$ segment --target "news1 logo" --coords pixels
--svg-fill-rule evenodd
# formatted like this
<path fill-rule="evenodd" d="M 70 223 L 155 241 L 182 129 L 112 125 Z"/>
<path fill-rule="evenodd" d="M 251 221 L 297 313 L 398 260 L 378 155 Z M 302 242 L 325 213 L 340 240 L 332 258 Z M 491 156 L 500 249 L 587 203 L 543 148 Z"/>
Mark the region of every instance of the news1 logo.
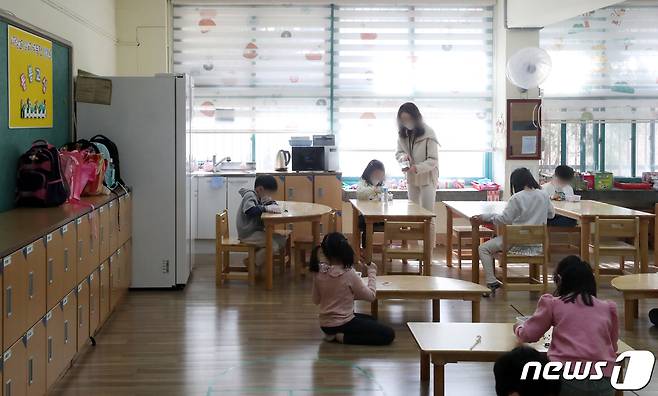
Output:
<path fill-rule="evenodd" d="M 614 365 L 610 382 L 615 390 L 640 390 L 647 386 L 651 379 L 656 357 L 651 351 L 633 350 L 619 354 Z M 608 363 L 604 362 L 549 362 L 543 366 L 538 362 L 529 362 L 524 365 L 520 380 L 529 379 L 530 370 L 534 369 L 531 379 L 538 380 L 540 376 L 547 380 L 558 380 L 562 378 L 566 380 L 599 380 L 603 378 L 603 371 Z M 622 372 L 623 363 L 627 359 L 623 377 Z"/>

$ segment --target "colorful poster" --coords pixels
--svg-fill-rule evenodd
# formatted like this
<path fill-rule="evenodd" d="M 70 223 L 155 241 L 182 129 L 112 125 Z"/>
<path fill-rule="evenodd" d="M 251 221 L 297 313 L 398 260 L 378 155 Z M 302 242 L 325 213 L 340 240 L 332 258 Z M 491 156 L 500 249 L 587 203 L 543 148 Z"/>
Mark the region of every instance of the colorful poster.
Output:
<path fill-rule="evenodd" d="M 8 26 L 8 72 L 9 128 L 48 128 L 53 126 L 52 42 L 43 38 L 12 26 Z"/>

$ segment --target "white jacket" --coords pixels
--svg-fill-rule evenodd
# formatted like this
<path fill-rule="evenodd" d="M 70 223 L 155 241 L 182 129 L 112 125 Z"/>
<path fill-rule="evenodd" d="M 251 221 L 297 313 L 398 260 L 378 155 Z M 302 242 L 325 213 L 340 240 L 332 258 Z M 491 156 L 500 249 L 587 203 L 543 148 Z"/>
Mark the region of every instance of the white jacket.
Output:
<path fill-rule="evenodd" d="M 361 179 L 357 185 L 356 194 L 357 200 L 380 200 L 381 198 L 382 191 L 381 187 L 372 185 L 368 183 L 365 180 Z"/>
<path fill-rule="evenodd" d="M 398 137 L 398 141 L 396 155 L 396 159 L 401 162 L 408 158 L 411 165 L 415 165 L 417 170 L 416 175 L 406 171 L 408 185 L 419 186 L 432 185 L 437 187 L 439 174 L 438 165 L 438 150 L 439 144 L 433 129 L 423 123 L 425 132 L 422 136 L 410 139 L 406 137 Z"/>

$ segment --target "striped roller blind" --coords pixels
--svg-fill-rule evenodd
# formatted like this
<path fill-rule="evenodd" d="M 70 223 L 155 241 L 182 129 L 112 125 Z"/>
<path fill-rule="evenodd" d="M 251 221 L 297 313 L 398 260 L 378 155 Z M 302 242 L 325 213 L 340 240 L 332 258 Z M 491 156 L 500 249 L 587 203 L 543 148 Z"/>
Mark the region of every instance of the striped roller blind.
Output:
<path fill-rule="evenodd" d="M 173 5 L 173 60 L 175 72 L 189 73 L 195 80 L 193 128 L 196 132 L 279 133 L 325 133 L 329 132 L 330 36 L 330 7 L 266 6 L 207 6 Z"/>
<path fill-rule="evenodd" d="M 404 102 L 413 101 L 418 105 L 427 122 L 436 132 L 441 144 L 440 167 L 442 176 L 483 175 L 484 151 L 491 150 L 492 106 L 492 61 L 493 57 L 492 28 L 492 8 L 484 6 L 459 7 L 441 6 L 432 7 L 422 6 L 338 6 L 335 12 L 334 29 L 334 93 L 336 110 L 333 114 L 341 148 L 341 169 L 353 169 L 352 173 L 363 167 L 363 159 L 378 158 L 385 163 L 389 174 L 399 173 L 399 167 L 393 157 L 397 136 L 395 117 L 399 106 Z M 456 160 L 469 164 L 462 167 L 454 166 Z"/>
<path fill-rule="evenodd" d="M 625 8 L 603 8 L 544 28 L 540 33 L 541 46 L 550 53 L 553 64 L 551 75 L 543 85 L 545 99 L 543 109 L 544 118 L 549 121 L 604 120 L 608 122 L 627 122 L 633 120 L 650 120 L 658 118 L 658 7 L 633 6 Z"/>

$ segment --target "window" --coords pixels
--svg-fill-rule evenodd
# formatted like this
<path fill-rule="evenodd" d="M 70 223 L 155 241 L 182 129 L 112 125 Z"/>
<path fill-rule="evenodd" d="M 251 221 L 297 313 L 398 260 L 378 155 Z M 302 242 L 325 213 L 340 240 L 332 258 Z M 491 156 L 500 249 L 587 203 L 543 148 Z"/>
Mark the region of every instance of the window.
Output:
<path fill-rule="evenodd" d="M 491 7 L 333 6 L 209 6 L 173 5 L 174 70 L 195 77 L 192 151 L 199 161 L 231 154 L 234 161 L 259 160 L 258 168 L 272 168 L 277 149 L 287 149 L 289 136 L 335 133 L 339 148 L 341 169 L 345 176 L 359 176 L 367 162 L 374 157 L 383 160 L 390 175 L 402 175 L 394 158 L 397 136 L 395 117 L 399 106 L 406 101 L 416 102 L 441 142 L 440 167 L 442 177 L 490 177 L 490 153 L 492 149 L 492 109 L 493 15 Z"/>
<path fill-rule="evenodd" d="M 609 170 L 616 176 L 641 176 L 641 172 L 656 169 L 655 121 L 658 117 L 657 105 L 658 95 L 658 30 L 658 7 L 644 6 L 603 8 L 545 28 L 540 31 L 541 46 L 551 54 L 553 66 L 550 76 L 542 86 L 544 94 L 543 115 L 548 128 L 544 128 L 544 143 L 553 146 L 544 149 L 543 166 L 554 165 L 556 152 L 560 152 L 560 161 L 581 170 Z"/>

